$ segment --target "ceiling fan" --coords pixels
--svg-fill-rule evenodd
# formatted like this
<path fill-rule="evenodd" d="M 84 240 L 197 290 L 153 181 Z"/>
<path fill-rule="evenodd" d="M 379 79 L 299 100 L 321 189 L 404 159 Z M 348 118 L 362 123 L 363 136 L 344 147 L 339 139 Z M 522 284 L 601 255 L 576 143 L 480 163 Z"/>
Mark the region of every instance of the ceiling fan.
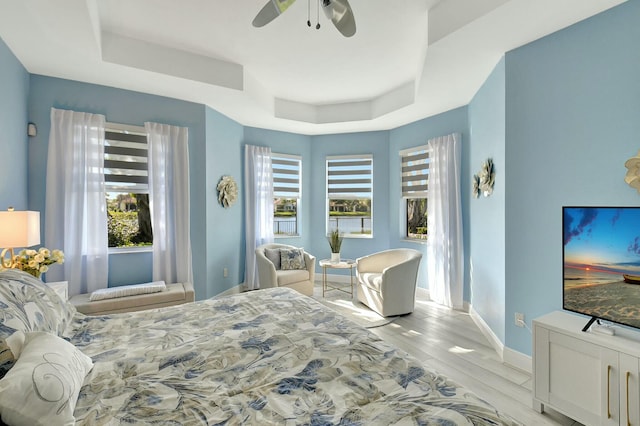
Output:
<path fill-rule="evenodd" d="M 321 6 L 326 16 L 345 37 L 350 37 L 354 35 L 356 31 L 356 25 L 354 15 L 348 0 L 318 0 L 318 6 Z M 253 20 L 253 27 L 261 27 L 267 24 L 286 11 L 296 0 L 269 0 Z M 309 16 L 306 24 L 310 27 L 311 23 Z M 320 28 L 319 21 L 316 26 L 316 30 Z"/>

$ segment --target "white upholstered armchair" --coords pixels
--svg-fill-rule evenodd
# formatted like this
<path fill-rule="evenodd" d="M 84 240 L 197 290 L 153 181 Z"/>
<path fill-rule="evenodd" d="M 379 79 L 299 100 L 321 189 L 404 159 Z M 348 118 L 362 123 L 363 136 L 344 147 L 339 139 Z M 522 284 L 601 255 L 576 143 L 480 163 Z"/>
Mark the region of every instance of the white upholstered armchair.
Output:
<path fill-rule="evenodd" d="M 357 289 L 357 299 L 379 314 L 385 317 L 406 314 L 413 312 L 415 305 L 415 298 L 417 275 L 422 255 L 419 251 L 411 249 L 391 249 L 356 259 Z"/>
<path fill-rule="evenodd" d="M 308 296 L 312 296 L 314 284 L 316 258 L 307 252 L 303 252 L 304 266 L 299 265 L 297 258 L 290 262 L 287 260 L 284 265 L 281 261 L 281 249 L 288 250 L 300 250 L 297 247 L 283 244 L 272 243 L 259 246 L 256 250 L 256 259 L 258 271 L 259 285 L 261 289 L 272 287 L 288 287 L 296 290 Z"/>

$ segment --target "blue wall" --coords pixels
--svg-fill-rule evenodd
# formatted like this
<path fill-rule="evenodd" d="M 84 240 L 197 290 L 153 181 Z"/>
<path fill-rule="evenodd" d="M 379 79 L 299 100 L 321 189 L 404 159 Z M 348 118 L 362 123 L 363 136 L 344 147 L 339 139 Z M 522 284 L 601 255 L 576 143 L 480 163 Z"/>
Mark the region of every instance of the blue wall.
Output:
<path fill-rule="evenodd" d="M 219 113 L 202 105 L 151 95 L 112 88 L 34 75 L 31 79 L 30 119 L 39 125 L 39 135 L 32 141 L 30 154 L 29 173 L 30 178 L 29 203 L 30 208 L 41 211 L 44 216 L 46 164 L 49 127 L 49 113 L 51 107 L 71 109 L 104 114 L 108 121 L 127 124 L 142 125 L 146 120 L 189 127 L 192 245 L 196 298 L 201 299 L 216 295 L 241 283 L 244 278 L 244 252 L 242 199 L 228 209 L 221 207 L 217 201 L 216 185 L 222 175 L 232 175 L 241 186 L 243 126 Z M 114 254 L 110 255 L 109 286 L 151 281 L 151 252 Z M 223 268 L 228 268 L 228 277 L 223 276 Z"/>
<path fill-rule="evenodd" d="M 205 208 L 207 212 L 206 228 L 199 228 L 199 232 L 205 229 L 207 238 L 205 256 L 207 268 L 207 291 L 202 297 L 211 297 L 244 282 L 244 232 L 243 228 L 244 216 L 242 183 L 243 179 L 241 166 L 243 162 L 242 152 L 243 126 L 206 106 L 206 198 L 207 202 Z M 238 186 L 239 198 L 234 205 L 224 209 L 217 200 L 217 185 L 223 175 L 232 175 Z M 224 278 L 223 269 L 228 269 L 228 276 Z"/>
<path fill-rule="evenodd" d="M 343 243 L 341 255 L 346 258 L 355 258 L 392 247 L 410 247 L 426 253 L 426 245 L 405 240 L 402 216 L 404 210 L 401 199 L 400 161 L 399 150 L 426 144 L 428 139 L 456 132 L 463 133 L 463 159 L 468 156 L 467 108 L 458 109 L 432 117 L 389 131 L 355 133 L 313 136 L 307 136 L 247 127 L 245 131 L 245 143 L 255 145 L 270 146 L 273 152 L 301 155 L 303 159 L 302 233 L 300 237 L 279 239 L 278 242 L 305 247 L 319 259 L 330 257 L 330 251 L 326 237 L 326 157 L 336 155 L 373 154 L 374 183 L 373 202 L 373 238 L 347 238 Z M 424 264 L 420 271 L 419 286 L 426 288 L 426 268 Z M 464 189 L 469 190 L 467 172 L 463 175 Z M 463 199 L 463 210 L 466 210 L 467 201 Z M 468 284 L 464 293 L 468 295 Z M 331 271 L 337 274 L 342 271 Z"/>
<path fill-rule="evenodd" d="M 508 53 L 506 59 L 506 249 L 505 263 L 506 317 L 513 318 L 514 311 L 523 312 L 528 320 L 561 307 L 562 267 L 561 209 L 563 205 L 637 206 L 640 202 L 639 194 L 624 182 L 626 160 L 637 154 L 640 145 L 640 1 L 630 1 L 571 27 Z M 525 329 L 515 327 L 512 321 L 506 321 L 506 345 L 523 353 L 531 353 L 531 336 Z"/>
<path fill-rule="evenodd" d="M 462 134 L 462 173 L 461 177 L 462 189 L 463 228 L 468 230 L 469 220 L 467 195 L 470 191 L 468 166 L 469 150 L 470 145 L 469 138 L 467 111 L 467 107 L 462 107 L 400 127 L 389 132 L 388 160 L 390 177 L 389 194 L 389 238 L 388 247 L 406 247 L 418 250 L 426 254 L 426 244 L 405 240 L 405 209 L 401 194 L 401 165 L 399 152 L 405 149 L 425 145 L 429 139 L 458 132 Z M 425 258 L 423 258 L 419 272 L 418 286 L 427 289 L 427 275 Z M 465 270 L 464 299 L 469 300 L 469 272 Z M 465 230 L 464 235 L 464 245 L 468 247 L 467 234 Z M 468 265 L 468 251 L 465 249 L 465 265 Z"/>
<path fill-rule="evenodd" d="M 476 200 L 469 190 L 463 195 L 469 202 L 469 225 L 465 234 L 467 241 L 470 290 L 470 298 L 473 308 L 503 343 L 505 338 L 505 209 L 506 201 L 505 184 L 507 177 L 505 173 L 505 62 L 502 58 L 473 99 L 469 106 L 470 150 L 468 158 L 472 176 L 480 172 L 482 163 L 489 158 L 493 159 L 496 175 L 496 180 L 493 194 L 486 198 L 482 195 Z"/>
<path fill-rule="evenodd" d="M 27 184 L 28 180 L 27 167 L 27 156 L 29 139 L 27 135 L 28 116 L 27 111 L 27 102 L 29 90 L 29 74 L 12 53 L 4 42 L 0 38 L 0 164 L 0 211 L 12 206 L 17 210 L 24 210 L 28 208 L 27 197 Z"/>
<path fill-rule="evenodd" d="M 206 156 L 202 155 L 205 151 L 205 106 L 162 97 L 61 79 L 31 75 L 29 103 L 29 119 L 39 127 L 38 135 L 31 139 L 29 146 L 29 168 L 28 204 L 30 209 L 40 211 L 43 218 L 45 214 L 46 163 L 50 125 L 50 111 L 51 107 L 102 114 L 106 116 L 107 121 L 141 126 L 146 121 L 150 121 L 188 127 L 189 133 L 191 200 L 191 214 L 194 284 L 197 298 L 203 298 L 207 293 L 207 279 L 206 234 L 202 230 L 207 229 L 206 216 L 207 201 L 214 196 L 206 191 Z M 133 255 L 125 254 L 110 257 L 110 277 L 109 282 L 110 286 L 151 280 L 151 258 L 149 253 Z"/>
<path fill-rule="evenodd" d="M 312 209 L 310 204 L 312 197 L 316 196 L 318 189 L 316 181 L 312 183 L 311 175 L 311 171 L 314 166 L 315 159 L 311 155 L 310 136 L 291 133 L 248 127 L 244 128 L 244 139 L 245 145 L 264 146 L 270 147 L 272 152 L 280 154 L 299 155 L 302 159 L 302 178 L 301 201 L 299 223 L 300 234 L 298 237 L 276 238 L 277 243 L 293 245 L 304 248 L 311 252 L 311 244 L 310 231 L 312 228 L 311 213 Z M 244 160 L 244 147 L 243 145 L 242 157 Z"/>
<path fill-rule="evenodd" d="M 412 247 L 424 251 L 424 246 L 403 240 L 398 151 L 425 143 L 429 138 L 462 131 L 462 192 L 465 257 L 465 297 L 507 347 L 530 355 L 531 337 L 527 330 L 513 326 L 513 312 L 523 312 L 528 320 L 561 307 L 562 266 L 561 237 L 561 206 L 566 205 L 639 205 L 638 193 L 624 183 L 624 162 L 640 150 L 640 24 L 640 1 L 629 2 L 506 54 L 468 106 L 387 131 L 318 136 L 308 136 L 244 127 L 206 106 L 155 96 L 40 76 L 30 76 L 0 41 L 0 134 L 12 135 L 0 141 L 2 152 L 12 152 L 11 158 L 0 157 L 0 203 L 44 211 L 46 152 L 49 129 L 49 111 L 52 106 L 101 113 L 110 121 L 137 124 L 150 120 L 185 126 L 190 128 L 192 222 L 196 294 L 199 299 L 213 296 L 244 281 L 243 149 L 245 144 L 266 145 L 278 152 L 303 156 L 303 195 L 302 236 L 283 241 L 303 246 L 320 258 L 330 255 L 325 236 L 325 156 L 370 153 L 374 155 L 374 238 L 345 240 L 342 255 L 352 258 L 391 247 Z M 493 157 L 497 174 L 495 193 L 489 198 L 471 199 L 471 177 L 487 157 Z M 228 210 L 217 205 L 215 186 L 224 173 L 235 177 L 241 189 L 239 202 Z M 149 275 L 135 256 L 128 256 L 113 268 Z M 27 141 L 25 130 L 28 120 L 38 124 L 38 136 Z M 132 278 L 112 273 L 113 284 Z M 420 286 L 426 287 L 426 271 L 421 267 Z M 229 278 L 222 277 L 222 268 L 229 267 Z"/>
<path fill-rule="evenodd" d="M 390 229 L 389 224 L 389 165 L 388 154 L 389 132 L 383 131 L 315 136 L 311 137 L 311 181 L 312 185 L 311 192 L 313 196 L 307 203 L 311 209 L 311 228 L 309 234 L 310 241 L 309 246 L 310 250 L 319 259 L 330 258 L 330 249 L 326 236 L 326 216 L 327 212 L 326 183 L 326 156 L 369 154 L 373 155 L 373 196 L 372 207 L 373 229 L 371 238 L 345 238 L 342 243 L 341 252 L 341 257 L 354 259 L 363 255 L 389 248 Z"/>

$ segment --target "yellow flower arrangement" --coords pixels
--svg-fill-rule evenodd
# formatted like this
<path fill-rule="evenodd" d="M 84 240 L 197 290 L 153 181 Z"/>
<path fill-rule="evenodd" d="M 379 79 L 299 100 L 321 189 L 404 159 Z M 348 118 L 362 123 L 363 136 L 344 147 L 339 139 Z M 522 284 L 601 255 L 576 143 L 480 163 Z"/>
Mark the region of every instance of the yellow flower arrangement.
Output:
<path fill-rule="evenodd" d="M 60 250 L 50 250 L 43 247 L 38 250 L 28 249 L 21 250 L 13 259 L 14 263 L 14 267 L 30 274 L 37 278 L 39 278 L 42 273 L 46 273 L 49 269 L 49 265 L 56 264 L 60 264 L 64 263 L 64 253 Z"/>

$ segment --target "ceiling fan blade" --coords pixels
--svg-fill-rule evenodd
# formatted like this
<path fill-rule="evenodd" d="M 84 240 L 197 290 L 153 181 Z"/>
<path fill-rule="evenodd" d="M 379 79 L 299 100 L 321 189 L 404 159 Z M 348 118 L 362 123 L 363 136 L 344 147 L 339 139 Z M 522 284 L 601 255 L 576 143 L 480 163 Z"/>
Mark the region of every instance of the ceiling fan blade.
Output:
<path fill-rule="evenodd" d="M 328 19 L 330 19 L 337 29 L 346 37 L 350 37 L 354 35 L 356 31 L 356 25 L 354 15 L 350 5 L 349 5 L 348 0 L 322 0 L 322 4 L 323 10 Z"/>
<path fill-rule="evenodd" d="M 296 0 L 269 0 L 256 16 L 252 23 L 254 27 L 261 27 L 267 24 L 286 11 Z"/>

